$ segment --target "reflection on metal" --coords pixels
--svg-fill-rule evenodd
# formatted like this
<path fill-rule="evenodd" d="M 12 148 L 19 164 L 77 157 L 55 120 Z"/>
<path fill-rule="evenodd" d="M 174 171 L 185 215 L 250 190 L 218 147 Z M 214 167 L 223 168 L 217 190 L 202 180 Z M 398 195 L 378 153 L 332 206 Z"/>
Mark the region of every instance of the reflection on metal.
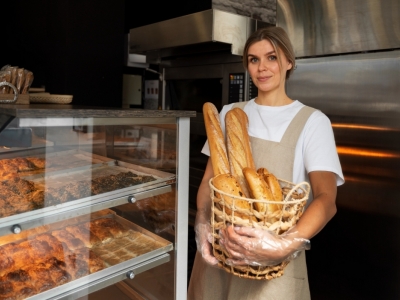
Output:
<path fill-rule="evenodd" d="M 129 53 L 135 53 L 144 54 L 149 51 L 153 51 L 162 49 L 201 44 L 209 42 L 218 42 L 231 45 L 231 54 L 240 55 L 243 53 L 243 47 L 248 36 L 252 32 L 260 25 L 265 26 L 266 23 L 248 17 L 227 12 L 215 9 L 208 10 L 152 24 L 140 27 L 134 28 L 130 30 L 130 42 Z"/>
<path fill-rule="evenodd" d="M 188 234 L 188 215 L 189 177 L 189 148 L 188 143 L 179 143 L 176 155 L 178 156 L 177 169 L 177 176 L 179 179 L 179 183 L 177 191 L 177 199 L 181 199 L 181 205 L 176 208 L 177 219 L 175 237 L 176 253 L 180 253 L 176 260 L 175 281 L 180 283 L 182 288 L 181 289 L 177 288 L 175 295 L 176 299 L 186 299 L 186 290 L 187 280 L 186 272 L 187 268 L 187 258 L 188 248 L 186 243 Z M 180 118 L 178 122 L 178 140 L 180 141 L 184 140 L 188 141 L 190 138 L 190 118 Z"/>
<path fill-rule="evenodd" d="M 343 53 L 400 48 L 400 0 L 355 0 L 351 1 L 343 0 L 278 0 L 277 17 L 277 25 L 286 28 L 293 43 L 297 57 L 304 57 Z"/>
<path fill-rule="evenodd" d="M 349 175 L 363 179 L 367 177 L 374 177 L 377 182 L 382 181 L 382 185 L 388 181 L 395 181 L 400 179 L 400 141 L 399 137 L 400 125 L 400 72 L 400 51 L 388 51 L 388 52 L 356 54 L 339 56 L 302 59 L 298 59 L 298 67 L 287 84 L 287 91 L 290 97 L 297 99 L 305 104 L 319 109 L 326 114 L 331 120 L 340 159 L 346 179 L 345 188 L 348 194 L 353 188 L 358 190 L 357 196 L 361 199 L 368 196 L 365 189 L 361 189 L 351 181 L 346 180 Z M 347 199 L 338 199 L 338 203 L 345 203 Z M 377 188 L 379 194 L 379 184 L 373 186 Z M 389 206 L 388 211 L 393 210 Z M 369 209 L 373 209 L 372 205 Z"/>
<path fill-rule="evenodd" d="M 355 148 L 349 147 L 338 146 L 337 148 L 337 152 L 341 155 L 346 155 L 365 156 L 369 157 L 390 158 L 395 158 L 400 159 L 400 153 L 394 153 L 383 151 L 378 151 L 362 149 Z"/>
<path fill-rule="evenodd" d="M 332 127 L 335 128 L 340 128 L 355 129 L 364 130 L 383 131 L 395 131 L 400 133 L 400 130 L 391 128 L 389 127 L 374 126 L 366 125 L 345 124 L 332 124 Z"/>
<path fill-rule="evenodd" d="M 400 128 L 399 116 L 400 112 L 400 50 L 383 52 L 345 55 L 304 59 L 297 59 L 297 67 L 287 84 L 287 92 L 291 98 L 297 99 L 308 105 L 320 109 L 326 114 L 352 117 L 363 119 L 361 124 L 367 125 L 371 124 L 370 118 L 379 118 L 378 125 Z"/>
<path fill-rule="evenodd" d="M 22 118 L 18 119 L 20 127 L 32 127 L 55 126 L 73 126 L 76 128 L 80 128 L 85 126 L 110 125 L 138 125 L 149 124 L 150 121 L 152 125 L 153 124 L 175 124 L 177 119 L 172 117 L 170 118 L 165 117 L 163 118 L 157 117 L 159 118 L 134 118 L 136 119 L 128 118 L 74 118 L 62 118 L 56 117 L 54 118 Z M 167 113 L 169 111 L 164 111 Z"/>

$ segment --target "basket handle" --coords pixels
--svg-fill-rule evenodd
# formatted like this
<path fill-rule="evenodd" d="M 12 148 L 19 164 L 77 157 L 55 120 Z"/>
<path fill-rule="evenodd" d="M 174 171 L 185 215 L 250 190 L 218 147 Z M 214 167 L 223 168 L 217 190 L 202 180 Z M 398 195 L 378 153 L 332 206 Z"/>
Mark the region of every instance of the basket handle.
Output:
<path fill-rule="evenodd" d="M 307 197 L 309 194 L 310 188 L 310 184 L 307 182 L 305 181 L 297 184 L 289 191 L 284 200 L 284 202 L 288 202 L 286 201 L 291 198 L 291 196 L 297 189 L 302 188 L 305 191 Z M 302 187 L 304 188 L 301 187 L 304 186 L 306 187 Z"/>
<path fill-rule="evenodd" d="M 18 91 L 16 87 L 10 83 L 5 81 L 4 82 L 0 82 L 0 87 L 3 86 L 8 86 L 12 88 L 14 92 L 14 99 L 0 100 L 0 103 L 13 103 L 17 101 L 18 95 Z"/>

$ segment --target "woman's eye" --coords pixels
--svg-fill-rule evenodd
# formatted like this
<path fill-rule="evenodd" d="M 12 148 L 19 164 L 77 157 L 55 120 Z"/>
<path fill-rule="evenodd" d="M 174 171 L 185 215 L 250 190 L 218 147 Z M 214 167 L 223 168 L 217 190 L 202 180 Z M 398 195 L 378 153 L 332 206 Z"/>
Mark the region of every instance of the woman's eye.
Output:
<path fill-rule="evenodd" d="M 249 59 L 250 64 L 251 63 L 256 63 L 258 61 L 257 58 L 253 58 L 255 57 Z"/>
<path fill-rule="evenodd" d="M 272 55 L 267 58 L 271 61 L 273 61 L 277 60 L 277 57 L 275 55 Z"/>

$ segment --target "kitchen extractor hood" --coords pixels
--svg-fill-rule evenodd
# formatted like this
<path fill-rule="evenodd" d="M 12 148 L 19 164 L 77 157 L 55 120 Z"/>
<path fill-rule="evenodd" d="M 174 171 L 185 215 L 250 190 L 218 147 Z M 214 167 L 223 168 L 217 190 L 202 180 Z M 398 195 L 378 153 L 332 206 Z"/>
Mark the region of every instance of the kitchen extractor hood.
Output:
<path fill-rule="evenodd" d="M 130 34 L 129 53 L 143 54 L 153 59 L 162 59 L 163 57 L 196 53 L 214 52 L 223 49 L 229 49 L 231 54 L 240 56 L 243 52 L 244 45 L 249 35 L 258 28 L 273 25 L 268 23 L 245 16 L 235 14 L 216 9 L 212 9 L 152 24 L 131 29 Z"/>

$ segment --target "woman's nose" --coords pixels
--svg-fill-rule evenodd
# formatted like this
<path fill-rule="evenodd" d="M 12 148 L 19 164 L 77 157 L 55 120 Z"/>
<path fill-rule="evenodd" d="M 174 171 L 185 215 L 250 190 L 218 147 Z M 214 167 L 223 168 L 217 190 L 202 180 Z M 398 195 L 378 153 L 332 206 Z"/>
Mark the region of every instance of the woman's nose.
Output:
<path fill-rule="evenodd" d="M 259 62 L 259 63 L 258 67 L 259 71 L 263 71 L 268 69 L 268 65 L 266 60 L 265 59 L 261 59 Z"/>

